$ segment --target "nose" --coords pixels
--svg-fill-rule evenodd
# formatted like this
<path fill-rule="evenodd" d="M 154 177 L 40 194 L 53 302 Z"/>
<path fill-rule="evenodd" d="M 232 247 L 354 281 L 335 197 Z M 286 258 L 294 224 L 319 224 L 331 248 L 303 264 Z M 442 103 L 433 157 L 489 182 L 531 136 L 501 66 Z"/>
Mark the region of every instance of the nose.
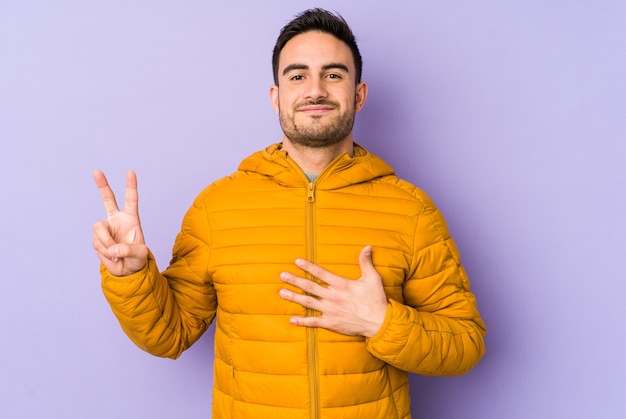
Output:
<path fill-rule="evenodd" d="M 327 97 L 327 90 L 323 78 L 319 77 L 311 77 L 308 81 L 304 94 L 306 99 L 312 99 L 314 100 Z"/>

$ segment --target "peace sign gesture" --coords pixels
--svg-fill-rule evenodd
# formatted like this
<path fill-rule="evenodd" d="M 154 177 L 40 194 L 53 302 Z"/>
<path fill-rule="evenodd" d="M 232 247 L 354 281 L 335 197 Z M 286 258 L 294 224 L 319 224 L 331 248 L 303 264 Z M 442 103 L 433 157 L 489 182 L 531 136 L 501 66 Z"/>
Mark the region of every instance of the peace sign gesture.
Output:
<path fill-rule="evenodd" d="M 100 260 L 113 276 L 125 276 L 136 272 L 143 268 L 147 262 L 148 250 L 145 244 L 138 213 L 138 203 L 137 180 L 136 175 L 133 171 L 129 171 L 126 176 L 126 191 L 123 211 L 119 210 L 114 194 L 103 172 L 97 169 L 93 174 L 94 179 L 99 189 L 107 215 L 107 219 L 96 222 L 93 226 L 94 232 L 93 245 Z"/>

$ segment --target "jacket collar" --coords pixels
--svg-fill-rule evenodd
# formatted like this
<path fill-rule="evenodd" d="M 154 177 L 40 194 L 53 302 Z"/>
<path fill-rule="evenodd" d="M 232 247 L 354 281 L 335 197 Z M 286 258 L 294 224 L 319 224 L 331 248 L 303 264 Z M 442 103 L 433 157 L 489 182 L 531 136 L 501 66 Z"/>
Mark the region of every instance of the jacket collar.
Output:
<path fill-rule="evenodd" d="M 315 182 L 319 189 L 334 189 L 357 183 L 366 182 L 378 177 L 395 174 L 393 169 L 379 157 L 369 152 L 364 148 L 355 143 L 353 158 L 346 153 L 339 156 L 329 164 L 320 175 Z M 263 150 L 256 152 L 242 161 L 239 167 L 239 171 L 252 172 L 271 177 L 278 183 L 284 186 L 301 186 L 309 181 L 304 173 L 282 148 L 282 143 L 276 143 Z"/>

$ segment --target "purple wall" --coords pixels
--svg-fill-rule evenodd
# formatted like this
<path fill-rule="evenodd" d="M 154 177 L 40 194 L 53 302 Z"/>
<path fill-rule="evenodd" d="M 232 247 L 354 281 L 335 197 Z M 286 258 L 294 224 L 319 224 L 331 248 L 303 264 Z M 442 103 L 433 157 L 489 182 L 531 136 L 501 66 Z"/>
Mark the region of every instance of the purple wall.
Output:
<path fill-rule="evenodd" d="M 626 284 L 623 264 L 626 258 L 626 2 L 617 1 L 401 1 L 320 1 L 315 4 L 339 11 L 348 19 L 360 40 L 371 97 L 357 120 L 356 140 L 391 162 L 401 176 L 425 189 L 444 212 L 461 251 L 487 325 L 487 354 L 479 366 L 464 377 L 440 378 L 411 376 L 414 416 L 429 419 L 624 418 L 625 411 Z M 164 269 L 184 212 L 204 185 L 234 170 L 242 157 L 280 138 L 280 131 L 267 94 L 271 83 L 270 52 L 280 26 L 312 3 L 301 1 L 243 2 L 165 1 L 4 1 L 0 5 L 0 247 L 3 261 L 0 297 L 0 418 L 138 418 L 209 418 L 212 380 L 212 330 L 177 362 L 154 358 L 138 350 L 121 332 L 100 291 L 98 263 L 91 247 L 91 224 L 105 215 L 90 173 L 96 168 L 104 169 L 119 192 L 127 169 L 138 171 L 143 225 L 148 241 Z"/>

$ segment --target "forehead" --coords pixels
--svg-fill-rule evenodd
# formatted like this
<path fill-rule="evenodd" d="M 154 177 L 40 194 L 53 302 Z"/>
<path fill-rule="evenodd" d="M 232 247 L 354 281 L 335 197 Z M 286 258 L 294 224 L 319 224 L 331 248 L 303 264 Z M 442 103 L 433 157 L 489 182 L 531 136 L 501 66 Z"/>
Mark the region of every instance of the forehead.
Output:
<path fill-rule="evenodd" d="M 345 64 L 353 73 L 354 69 L 354 62 L 351 51 L 347 44 L 330 34 L 317 31 L 310 31 L 296 36 L 287 42 L 280 53 L 279 62 L 279 68 L 281 72 L 287 65 L 298 64 L 303 64 L 311 66 L 318 65 L 322 66 L 329 63 L 340 63 Z"/>

